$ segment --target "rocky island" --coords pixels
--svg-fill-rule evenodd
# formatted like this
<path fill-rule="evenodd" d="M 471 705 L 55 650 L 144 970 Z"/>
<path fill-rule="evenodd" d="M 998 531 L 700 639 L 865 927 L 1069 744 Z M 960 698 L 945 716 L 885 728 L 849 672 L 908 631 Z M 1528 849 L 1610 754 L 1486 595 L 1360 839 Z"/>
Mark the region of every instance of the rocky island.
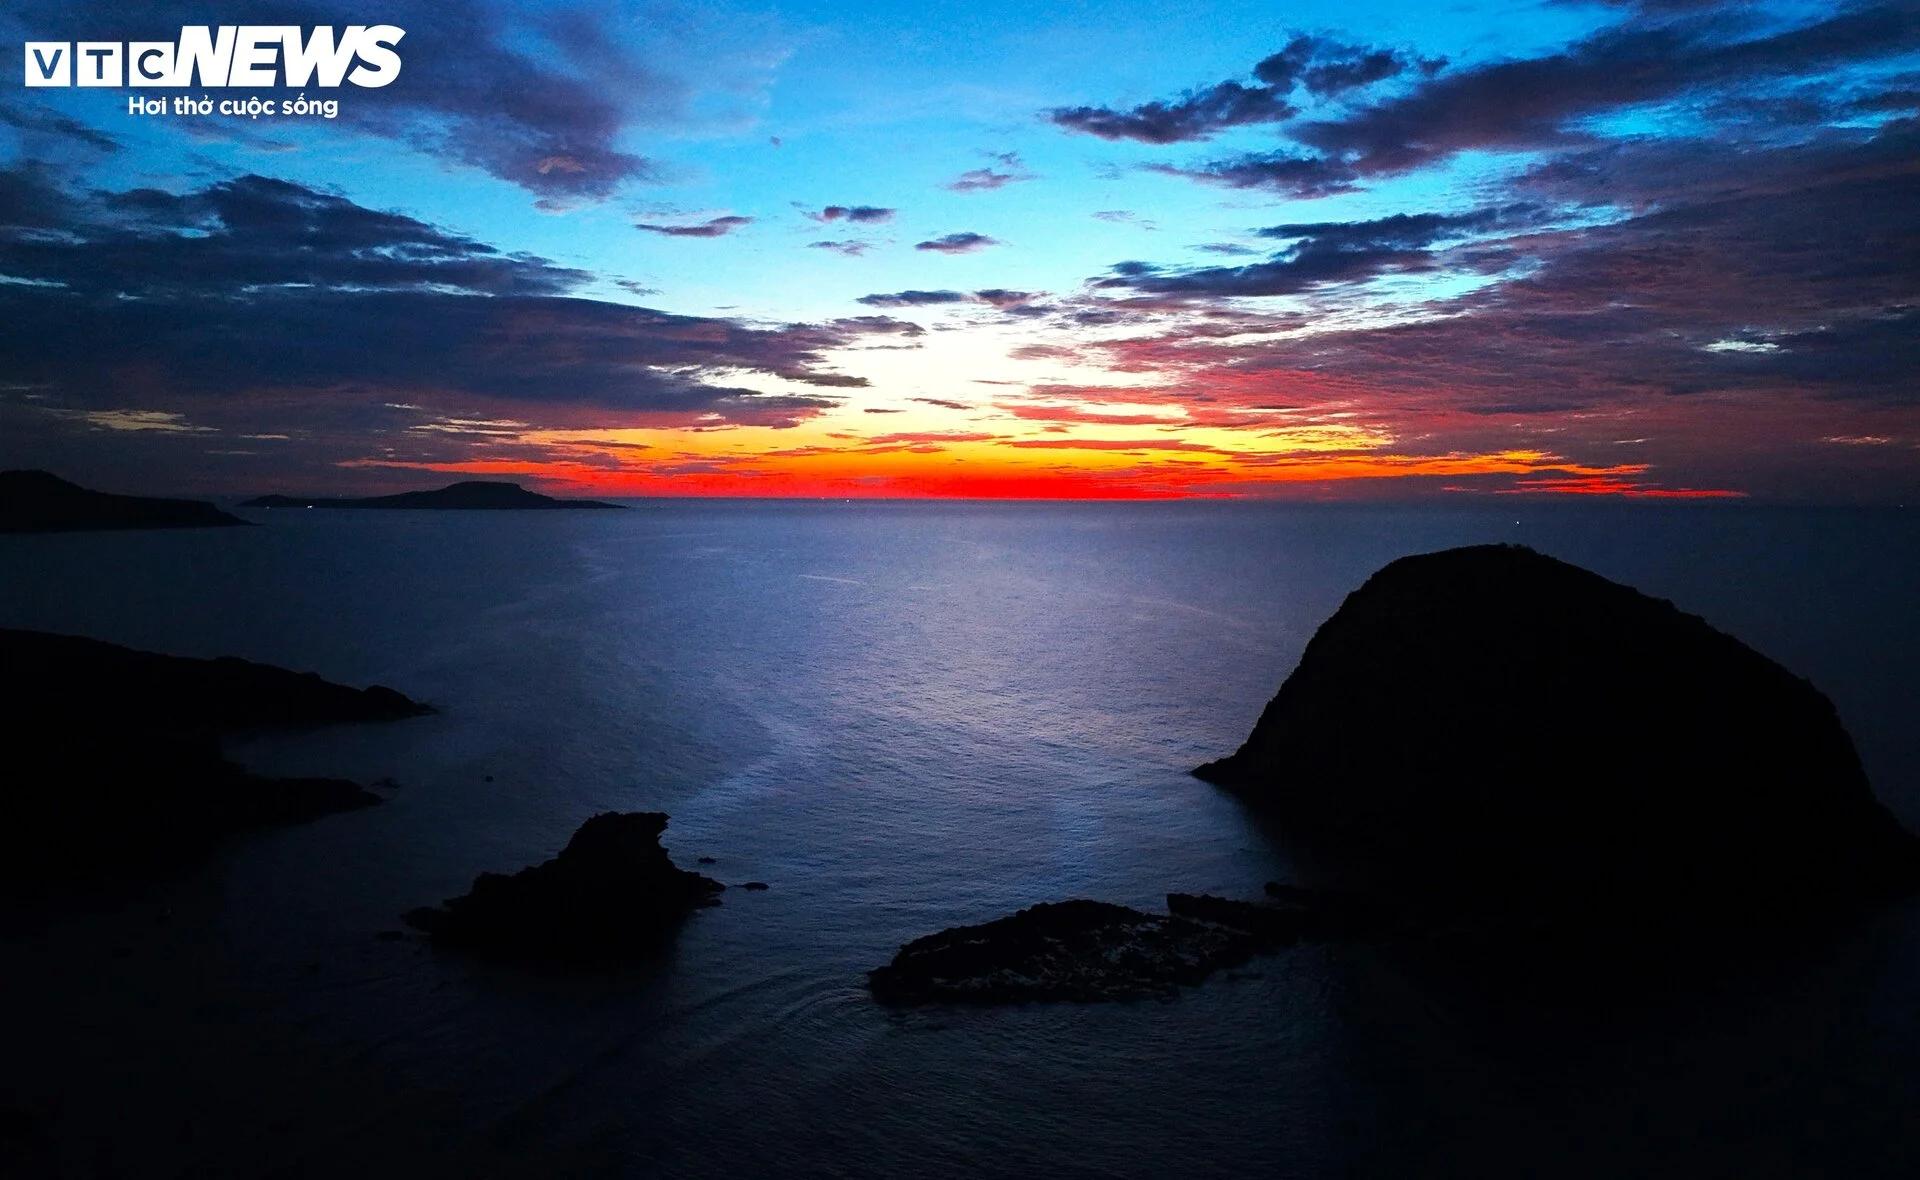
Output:
<path fill-rule="evenodd" d="M 240 506 L 244 508 L 276 509 L 289 508 L 433 510 L 621 510 L 624 506 L 593 500 L 556 498 L 534 492 L 513 483 L 497 481 L 462 481 L 442 488 L 360 498 L 306 498 L 281 495 L 267 495 L 244 501 Z"/>
<path fill-rule="evenodd" d="M 998 1004 L 1037 1001 L 1093 1002 L 1167 997 L 1216 973 L 1299 942 L 1354 936 L 1371 928 L 1368 920 L 1345 899 L 1274 885 L 1268 891 L 1272 901 L 1255 902 L 1180 893 L 1168 894 L 1166 915 L 1087 899 L 1039 904 L 990 922 L 949 929 L 906 943 L 889 964 L 869 972 L 868 985 L 876 1000 L 895 1005 L 930 1003 Z"/>
<path fill-rule="evenodd" d="M 207 502 L 113 494 L 90 490 L 38 469 L 0 472 L 0 533 L 13 532 L 24 533 L 239 526 L 249 524 Z"/>
<path fill-rule="evenodd" d="M 0 719 L 0 738 L 8 750 L 10 783 L 0 795 L 0 873 L 15 898 L 82 880 L 129 877 L 198 854 L 221 837 L 250 827 L 295 822 L 379 801 L 357 783 L 328 778 L 275 778 L 253 774 L 221 755 L 221 737 L 266 728 L 394 720 L 432 711 L 389 688 L 350 688 L 307 674 L 237 659 L 195 659 L 139 651 L 91 639 L 0 628 L 0 662 L 10 681 L 10 705 Z"/>
<path fill-rule="evenodd" d="M 512 874 L 482 873 L 467 894 L 409 912 L 404 920 L 441 944 L 501 958 L 542 963 L 611 963 L 645 956 L 698 907 L 715 904 L 725 885 L 698 873 L 676 867 L 658 840 L 669 822 L 666 814 L 605 812 L 583 822 L 557 857 Z"/>
<path fill-rule="evenodd" d="M 1855 749 L 1830 702 L 1810 682 L 1667 602 L 1523 547 L 1495 544 L 1402 558 L 1376 573 L 1321 627 L 1239 751 L 1194 770 L 1273 818 L 1284 834 L 1383 884 L 1504 908 L 1696 916 L 1705 913 L 1754 917 L 1843 906 L 1920 883 L 1920 844 L 1875 800 Z"/>

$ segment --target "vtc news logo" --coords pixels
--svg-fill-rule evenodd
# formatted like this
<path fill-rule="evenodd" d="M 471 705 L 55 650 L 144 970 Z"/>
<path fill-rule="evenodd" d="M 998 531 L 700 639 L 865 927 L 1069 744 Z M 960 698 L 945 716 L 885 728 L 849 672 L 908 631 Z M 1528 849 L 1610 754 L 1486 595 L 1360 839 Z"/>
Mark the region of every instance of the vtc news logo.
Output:
<path fill-rule="evenodd" d="M 403 66 L 397 48 L 406 31 L 394 25 L 351 25 L 338 34 L 333 26 L 221 26 L 184 26 L 175 41 L 25 42 L 23 83 L 28 87 L 338 87 L 345 83 L 368 88 L 385 87 L 397 78 Z"/>

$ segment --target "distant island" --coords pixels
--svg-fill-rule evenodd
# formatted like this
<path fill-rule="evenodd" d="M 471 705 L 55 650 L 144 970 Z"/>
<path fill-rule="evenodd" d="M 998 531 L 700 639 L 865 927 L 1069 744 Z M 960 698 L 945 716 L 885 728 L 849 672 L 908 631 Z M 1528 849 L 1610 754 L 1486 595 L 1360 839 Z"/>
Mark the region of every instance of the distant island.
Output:
<path fill-rule="evenodd" d="M 431 713 L 432 709 L 385 687 L 356 689 L 288 670 L 233 658 L 201 659 L 149 653 L 81 637 L 0 628 L 0 666 L 5 668 L 11 704 L 0 718 L 0 738 L 8 753 L 9 786 L 0 799 L 0 905 L 83 883 L 136 880 L 150 870 L 190 859 L 229 834 L 256 827 L 299 822 L 381 801 L 357 783 L 330 778 L 258 776 L 223 756 L 219 740 L 229 734 L 272 728 L 396 720 Z"/>
<path fill-rule="evenodd" d="M 250 524 L 207 502 L 113 494 L 90 490 L 40 470 L 0 471 L 0 532 L 18 533 L 239 526 Z"/>
<path fill-rule="evenodd" d="M 432 510 L 504 510 L 621 509 L 625 506 L 592 500 L 555 498 L 531 491 L 513 483 L 496 481 L 463 481 L 438 489 L 359 498 L 307 498 L 278 495 L 261 496 L 241 503 L 242 508 L 280 509 L 285 508 Z"/>

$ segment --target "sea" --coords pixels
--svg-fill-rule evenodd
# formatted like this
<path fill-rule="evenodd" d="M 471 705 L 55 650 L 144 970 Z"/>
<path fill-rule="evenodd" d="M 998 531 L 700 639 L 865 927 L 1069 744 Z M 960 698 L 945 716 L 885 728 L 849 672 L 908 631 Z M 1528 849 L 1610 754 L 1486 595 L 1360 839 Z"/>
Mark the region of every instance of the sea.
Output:
<path fill-rule="evenodd" d="M 246 836 L 132 896 L 51 913 L 0 933 L 0 1169 L 14 1176 L 1038 1177 L 1920 1176 L 1920 902 L 1655 959 L 1528 969 L 1524 944 L 1495 968 L 1399 945 L 1310 945 L 1267 957 L 1161 1002 L 892 1010 L 871 1000 L 863 976 L 914 937 L 1043 901 L 1087 897 L 1158 909 L 1169 890 L 1247 897 L 1296 874 L 1276 834 L 1188 769 L 1236 748 L 1317 627 L 1367 575 L 1394 557 L 1475 542 L 1520 542 L 1676 602 L 1812 680 L 1835 701 L 1881 798 L 1912 828 L 1920 825 L 1920 519 L 1913 512 L 1648 504 L 1284 505 L 1249 503 L 1051 504 L 642 500 L 619 512 L 243 511 L 259 528 L 0 537 L 0 622 L 192 656 L 234 655 L 405 692 L 438 708 L 432 717 L 249 739 L 229 751 L 257 771 L 391 781 L 383 805 Z M 673 858 L 736 885 L 649 962 L 621 970 L 551 971 L 484 963 L 397 932 L 403 912 L 552 856 L 586 817 L 611 809 L 666 811 Z"/>

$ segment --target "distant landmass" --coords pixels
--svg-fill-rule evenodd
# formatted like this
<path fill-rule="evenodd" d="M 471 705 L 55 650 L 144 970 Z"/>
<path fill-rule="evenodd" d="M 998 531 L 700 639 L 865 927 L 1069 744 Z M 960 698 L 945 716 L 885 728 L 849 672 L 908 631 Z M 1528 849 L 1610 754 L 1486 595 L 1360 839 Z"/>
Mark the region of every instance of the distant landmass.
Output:
<path fill-rule="evenodd" d="M 261 496 L 241 503 L 241 507 L 270 509 L 291 508 L 431 510 L 515 510 L 620 509 L 624 506 L 591 500 L 556 498 L 537 493 L 510 482 L 490 481 L 463 481 L 438 489 L 359 498 L 307 498 L 278 495 Z"/>
<path fill-rule="evenodd" d="M 328 813 L 378 803 L 380 798 L 353 782 L 326 778 L 275 778 L 253 774 L 221 755 L 222 736 L 265 728 L 401 719 L 432 710 L 384 686 L 358 689 L 272 666 L 232 658 L 198 659 L 143 652 L 87 638 L 0 628 L 0 660 L 10 704 L 0 716 L 0 740 L 7 752 L 8 784 L 0 803 L 0 901 L 27 898 L 81 882 L 134 880 L 145 871 L 193 857 L 226 835 L 252 827 L 305 821 Z"/>
<path fill-rule="evenodd" d="M 0 471 L 0 532 L 45 532 L 238 526 L 249 524 L 207 502 L 111 494 L 87 489 L 41 470 Z"/>

